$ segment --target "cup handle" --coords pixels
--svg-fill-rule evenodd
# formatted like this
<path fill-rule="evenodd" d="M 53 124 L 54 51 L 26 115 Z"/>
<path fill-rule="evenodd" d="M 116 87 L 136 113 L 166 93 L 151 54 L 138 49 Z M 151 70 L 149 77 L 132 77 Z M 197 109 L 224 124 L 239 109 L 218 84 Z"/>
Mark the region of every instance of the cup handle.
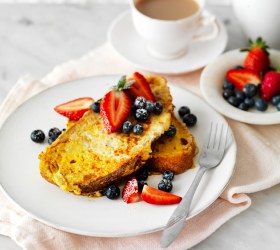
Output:
<path fill-rule="evenodd" d="M 200 22 L 201 28 L 206 27 L 211 25 L 211 32 L 206 33 L 208 34 L 195 34 L 192 39 L 192 41 L 205 41 L 214 39 L 219 33 L 220 32 L 220 28 L 216 18 L 215 16 L 206 11 L 203 11 L 202 15 L 199 21 Z M 199 33 L 199 31 L 197 32 Z"/>

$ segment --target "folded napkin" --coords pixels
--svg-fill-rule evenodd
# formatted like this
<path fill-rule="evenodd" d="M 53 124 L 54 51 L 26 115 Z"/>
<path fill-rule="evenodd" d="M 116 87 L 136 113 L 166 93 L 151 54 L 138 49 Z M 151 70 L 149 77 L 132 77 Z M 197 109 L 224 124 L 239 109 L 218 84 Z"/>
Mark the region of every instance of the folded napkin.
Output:
<path fill-rule="evenodd" d="M 169 249 L 188 249 L 205 239 L 224 223 L 250 206 L 251 200 L 246 194 L 266 189 L 280 182 L 280 147 L 276 145 L 280 142 L 280 125 L 266 126 L 254 126 L 227 119 L 237 140 L 237 159 L 235 172 L 229 184 L 220 197 L 209 207 L 201 213 L 189 220 L 183 232 Z M 81 236 L 61 231 L 45 225 L 32 218 L 15 205 L 0 191 L 0 233 L 8 236 L 24 249 L 96 249 L 160 249 L 159 242 L 161 232 L 131 237 L 119 238 L 109 238 Z M 63 82 L 88 76 L 110 74 L 131 74 L 136 70 L 123 60 L 112 50 L 108 44 L 104 44 L 81 58 L 58 66 L 50 73 L 40 81 L 27 77 L 21 78 L 10 92 L 0 107 L 0 124 L 19 105 L 31 96 L 49 87 Z M 172 83 L 188 89 L 200 96 L 199 83 L 201 69 L 192 73 L 176 76 L 164 76 Z M 150 73 L 141 71 L 144 75 Z"/>

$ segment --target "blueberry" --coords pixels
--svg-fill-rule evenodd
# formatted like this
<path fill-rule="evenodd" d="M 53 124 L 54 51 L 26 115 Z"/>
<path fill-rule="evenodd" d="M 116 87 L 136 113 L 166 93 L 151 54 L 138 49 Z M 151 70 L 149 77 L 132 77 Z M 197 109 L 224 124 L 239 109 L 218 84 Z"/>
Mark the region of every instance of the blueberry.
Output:
<path fill-rule="evenodd" d="M 185 117 L 184 116 L 184 115 L 189 114 L 191 113 L 189 112 L 191 112 L 189 107 L 185 106 L 183 106 L 179 108 L 178 113 L 181 118 Z"/>
<path fill-rule="evenodd" d="M 247 97 L 244 99 L 244 103 L 250 108 L 254 106 L 255 104 L 255 102 L 253 98 Z"/>
<path fill-rule="evenodd" d="M 108 198 L 113 200 L 114 199 L 118 198 L 120 195 L 120 191 L 119 187 L 113 184 L 109 185 L 109 186 L 105 188 L 104 193 L 104 195 Z"/>
<path fill-rule="evenodd" d="M 149 115 L 148 111 L 146 109 L 140 108 L 141 109 L 137 109 L 135 113 L 135 118 L 137 121 L 141 121 L 144 122 L 148 119 Z"/>
<path fill-rule="evenodd" d="M 55 137 L 53 138 L 57 137 L 56 138 L 63 132 L 61 130 L 55 127 L 54 127 L 50 129 L 48 133 L 49 138 L 50 137 Z"/>
<path fill-rule="evenodd" d="M 197 123 L 197 118 L 194 114 L 190 113 L 191 114 L 187 114 L 183 117 L 183 121 L 187 126 L 192 127 Z"/>
<path fill-rule="evenodd" d="M 268 107 L 268 105 L 266 101 L 260 98 L 257 98 L 255 101 L 255 106 L 257 110 L 261 111 L 265 111 Z"/>
<path fill-rule="evenodd" d="M 248 105 L 243 102 L 241 102 L 238 106 L 239 109 L 246 111 L 248 111 L 249 108 Z"/>
<path fill-rule="evenodd" d="M 99 113 L 100 111 L 100 101 L 95 101 L 97 102 L 93 102 L 93 103 L 90 107 L 95 113 Z"/>
<path fill-rule="evenodd" d="M 133 124 L 129 121 L 125 121 L 122 126 L 122 132 L 125 134 L 129 134 L 131 131 L 133 127 Z"/>
<path fill-rule="evenodd" d="M 147 183 L 143 180 L 139 181 L 138 182 L 138 192 L 141 193 L 142 193 L 142 192 L 144 185 L 147 185 Z"/>
<path fill-rule="evenodd" d="M 256 95 L 258 91 L 258 87 L 255 85 L 251 83 L 249 83 L 244 86 L 242 91 L 244 92 L 247 97 L 252 97 Z"/>
<path fill-rule="evenodd" d="M 170 192 L 172 190 L 173 186 L 171 181 L 167 179 L 164 179 L 160 181 L 158 185 L 158 189 L 166 192 Z"/>
<path fill-rule="evenodd" d="M 147 100 L 145 109 L 150 113 L 152 113 L 154 110 L 155 106 L 153 102 L 152 101 L 148 101 Z"/>
<path fill-rule="evenodd" d="M 239 65 L 237 65 L 232 69 L 243 69 L 243 66 Z"/>
<path fill-rule="evenodd" d="M 142 168 L 138 170 L 135 175 L 137 180 L 140 181 L 144 180 L 143 181 L 147 180 L 148 176 L 148 171 L 145 169 Z"/>
<path fill-rule="evenodd" d="M 244 101 L 246 97 L 246 96 L 244 92 L 237 92 L 235 95 L 239 100 Z"/>
<path fill-rule="evenodd" d="M 277 110 L 280 111 L 280 104 L 279 102 L 276 106 Z"/>
<path fill-rule="evenodd" d="M 170 125 L 169 129 L 165 132 L 165 135 L 169 137 L 174 137 L 177 131 L 176 127 L 174 125 Z"/>
<path fill-rule="evenodd" d="M 226 77 L 223 84 L 223 89 L 226 90 L 224 89 L 229 89 L 234 90 L 235 88 L 235 87 Z"/>
<path fill-rule="evenodd" d="M 240 100 L 236 97 L 234 96 L 232 96 L 227 99 L 228 103 L 236 107 L 240 104 Z"/>
<path fill-rule="evenodd" d="M 140 96 L 136 98 L 134 102 L 134 106 L 135 106 L 139 109 L 145 109 L 146 105 L 146 99 L 144 97 Z"/>
<path fill-rule="evenodd" d="M 235 94 L 234 90 L 230 89 L 225 89 L 223 92 L 223 96 L 226 100 L 227 99 L 231 96 L 234 96 Z"/>
<path fill-rule="evenodd" d="M 162 175 L 163 179 L 166 179 L 172 181 L 174 178 L 174 173 L 172 171 L 168 170 L 164 171 Z"/>
<path fill-rule="evenodd" d="M 163 107 L 163 105 L 159 102 L 158 101 L 154 103 L 154 112 L 153 110 L 154 114 L 158 115 L 162 113 Z"/>
<path fill-rule="evenodd" d="M 37 142 L 35 143 L 40 143 L 44 141 L 45 139 L 45 135 L 43 131 L 39 129 L 32 131 L 31 135 L 30 136 L 32 141 Z"/>
<path fill-rule="evenodd" d="M 280 95 L 279 95 L 272 97 L 271 102 L 272 104 L 276 106 L 279 102 L 280 104 Z"/>
<path fill-rule="evenodd" d="M 141 135 L 143 133 L 143 129 L 144 130 L 142 125 L 140 124 L 136 124 L 134 125 L 132 130 L 135 135 Z"/>

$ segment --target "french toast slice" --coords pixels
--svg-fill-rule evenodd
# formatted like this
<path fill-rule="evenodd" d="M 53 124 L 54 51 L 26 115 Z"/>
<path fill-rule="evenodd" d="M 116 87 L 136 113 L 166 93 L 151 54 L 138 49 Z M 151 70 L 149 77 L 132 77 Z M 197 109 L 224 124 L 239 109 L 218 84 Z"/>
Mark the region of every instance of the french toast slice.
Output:
<path fill-rule="evenodd" d="M 166 170 L 170 170 L 174 172 L 174 174 L 179 174 L 184 172 L 194 166 L 194 158 L 197 152 L 197 148 L 194 136 L 190 132 L 184 123 L 177 119 L 174 113 L 172 115 L 171 123 L 176 127 L 177 131 L 174 137 L 169 137 L 166 135 L 162 135 L 158 140 L 153 143 L 152 148 L 152 156 L 145 165 L 148 170 L 154 172 L 158 172 L 162 173 Z"/>
<path fill-rule="evenodd" d="M 172 99 L 169 88 L 165 79 L 161 77 L 153 76 L 148 76 L 146 78 L 157 100 L 163 104 L 163 112 L 159 115 L 151 115 L 147 121 L 143 123 L 144 131 L 141 135 L 125 134 L 120 132 L 112 133 L 107 132 L 102 121 L 100 113 L 95 113 L 91 110 L 84 114 L 82 118 L 67 128 L 65 132 L 60 135 L 57 140 L 47 147 L 45 152 L 40 153 L 39 157 L 40 163 L 40 173 L 46 180 L 60 187 L 62 190 L 72 192 L 78 195 L 86 195 L 90 196 L 101 190 L 109 184 L 118 181 L 124 177 L 131 174 L 136 171 L 151 157 L 152 149 L 152 143 L 157 139 L 169 128 L 171 121 L 171 115 L 173 108 Z"/>

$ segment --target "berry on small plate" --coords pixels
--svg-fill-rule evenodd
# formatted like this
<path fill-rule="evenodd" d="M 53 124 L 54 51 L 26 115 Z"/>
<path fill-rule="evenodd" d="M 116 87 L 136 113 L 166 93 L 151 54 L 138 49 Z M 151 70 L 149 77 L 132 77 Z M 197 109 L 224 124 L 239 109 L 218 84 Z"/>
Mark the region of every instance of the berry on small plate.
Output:
<path fill-rule="evenodd" d="M 237 49 L 235 50 L 229 51 L 221 55 L 215 60 L 204 68 L 200 80 L 200 88 L 203 96 L 209 104 L 212 107 L 222 114 L 232 119 L 246 123 L 251 124 L 265 125 L 278 124 L 280 123 L 280 114 L 276 107 L 271 101 L 272 95 L 276 96 L 280 94 L 280 86 L 278 91 L 273 91 L 265 86 L 262 86 L 264 80 L 269 78 L 264 76 L 270 72 L 276 72 L 275 68 L 280 65 L 280 51 L 268 49 L 270 65 L 267 71 L 259 73 L 252 73 L 252 70 L 246 68 L 246 60 L 247 54 Z M 263 98 L 264 96 L 263 90 L 265 90 L 269 89 L 269 98 Z M 259 84 L 257 74 L 260 74 L 260 82 Z"/>

